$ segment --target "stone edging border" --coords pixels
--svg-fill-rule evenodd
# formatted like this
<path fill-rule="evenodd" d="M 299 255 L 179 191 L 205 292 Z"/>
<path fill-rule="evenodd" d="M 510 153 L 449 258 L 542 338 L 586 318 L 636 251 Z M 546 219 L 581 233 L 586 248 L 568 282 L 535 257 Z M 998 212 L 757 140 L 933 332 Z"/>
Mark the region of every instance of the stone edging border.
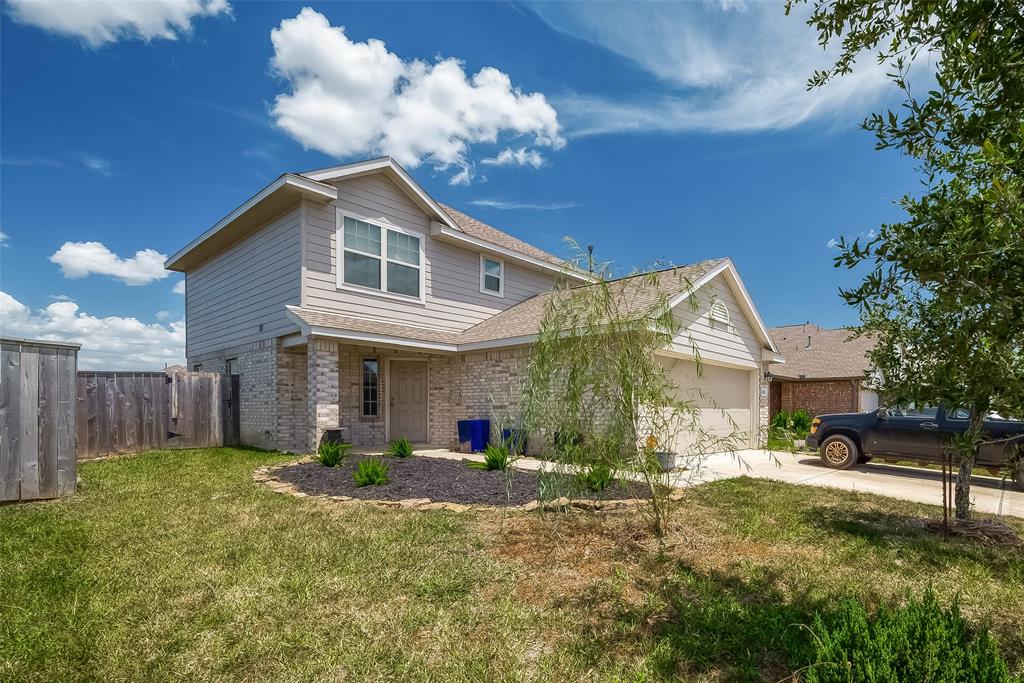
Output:
<path fill-rule="evenodd" d="M 377 507 L 394 509 L 398 508 L 424 511 L 445 510 L 453 512 L 486 511 L 529 512 L 542 508 L 546 511 L 558 511 L 572 509 L 587 511 L 616 511 L 636 509 L 648 501 L 641 499 L 624 499 L 604 500 L 559 498 L 545 503 L 535 500 L 519 506 L 501 506 L 482 504 L 461 504 L 452 502 L 434 501 L 428 498 L 408 499 L 396 501 L 358 498 L 338 495 L 310 494 L 301 491 L 294 485 L 280 480 L 274 473 L 279 470 L 312 461 L 312 458 L 305 458 L 299 461 L 278 465 L 260 467 L 253 471 L 253 481 L 266 485 L 272 492 L 290 495 L 295 497 L 320 499 L 343 504 L 365 504 Z"/>

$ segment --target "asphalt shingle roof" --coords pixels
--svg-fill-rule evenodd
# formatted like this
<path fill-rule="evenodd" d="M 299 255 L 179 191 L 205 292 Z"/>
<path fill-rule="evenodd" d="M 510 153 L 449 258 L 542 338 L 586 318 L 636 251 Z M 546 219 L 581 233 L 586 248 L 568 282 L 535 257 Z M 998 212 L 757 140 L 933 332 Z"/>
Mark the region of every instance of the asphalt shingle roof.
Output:
<path fill-rule="evenodd" d="M 804 379 L 856 378 L 864 376 L 870 366 L 867 354 L 873 347 L 873 341 L 866 337 L 851 338 L 852 333 L 847 329 L 826 329 L 810 323 L 771 328 L 769 333 L 779 351 L 785 359 L 785 364 L 771 364 L 770 371 L 781 378 Z"/>
<path fill-rule="evenodd" d="M 454 208 L 444 204 L 439 204 L 442 208 L 466 234 L 491 243 L 555 265 L 563 265 L 564 261 L 557 257 L 494 227 L 480 221 Z"/>
<path fill-rule="evenodd" d="M 462 332 L 452 332 L 351 317 L 312 309 L 289 306 L 289 310 L 307 324 L 313 326 L 388 336 L 411 340 L 459 345 L 516 338 L 538 334 L 547 304 L 553 297 L 570 297 L 581 289 L 592 285 L 579 285 L 538 295 L 513 306 Z M 673 296 L 686 291 L 694 282 L 720 264 L 725 259 L 716 259 L 658 271 L 654 275 L 654 286 L 646 286 L 641 275 L 626 277 L 613 281 L 612 286 L 623 288 L 627 310 L 643 311 L 655 303 L 660 295 Z"/>

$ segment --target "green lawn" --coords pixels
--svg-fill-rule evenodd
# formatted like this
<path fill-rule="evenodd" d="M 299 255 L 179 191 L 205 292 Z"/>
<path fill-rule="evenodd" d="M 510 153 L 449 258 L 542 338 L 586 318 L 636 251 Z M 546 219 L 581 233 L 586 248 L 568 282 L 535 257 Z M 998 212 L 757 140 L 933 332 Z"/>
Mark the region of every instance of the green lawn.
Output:
<path fill-rule="evenodd" d="M 935 508 L 852 494 L 740 478 L 693 489 L 678 516 L 678 530 L 664 554 L 648 536 L 636 533 L 638 521 L 625 516 L 418 512 L 349 507 L 272 493 L 250 479 L 253 469 L 288 457 L 238 448 L 156 453 L 80 466 L 81 490 L 70 500 L 0 507 L 0 679 L 7 680 L 485 680 L 779 680 L 794 668 L 785 648 L 807 642 L 813 612 L 833 608 L 838 597 L 855 593 L 872 605 L 900 600 L 932 583 L 943 602 L 960 593 L 963 611 L 974 621 L 990 625 L 1014 671 L 1024 671 L 1024 552 L 937 538 L 914 525 L 913 517 L 937 513 Z"/>

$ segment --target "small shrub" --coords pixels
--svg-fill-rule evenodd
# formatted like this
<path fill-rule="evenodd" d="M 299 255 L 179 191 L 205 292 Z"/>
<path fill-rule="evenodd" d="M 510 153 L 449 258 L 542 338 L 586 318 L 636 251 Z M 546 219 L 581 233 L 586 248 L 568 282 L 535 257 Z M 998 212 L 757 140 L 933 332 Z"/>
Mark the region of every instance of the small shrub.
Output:
<path fill-rule="evenodd" d="M 581 489 L 593 492 L 602 492 L 609 488 L 615 481 L 615 471 L 610 465 L 599 463 L 595 463 L 582 468 L 576 476 Z"/>
<path fill-rule="evenodd" d="M 357 487 L 362 487 L 370 485 L 377 486 L 389 483 L 388 474 L 389 470 L 387 465 L 383 462 L 375 458 L 360 461 L 354 473 L 354 480 Z"/>
<path fill-rule="evenodd" d="M 321 465 L 329 467 L 336 467 L 347 457 L 352 445 L 348 443 L 325 441 L 320 444 L 316 455 L 316 459 Z"/>
<path fill-rule="evenodd" d="M 815 620 L 815 658 L 804 674 L 806 683 L 834 683 L 856 681 L 949 681 L 1008 682 L 1013 680 L 991 637 L 985 629 L 972 629 L 960 612 L 956 602 L 948 609 L 943 609 L 929 588 L 921 601 L 912 600 L 903 607 L 891 610 L 882 609 L 874 616 L 869 616 L 860 602 L 850 599 L 844 602 L 827 625 L 820 617 Z"/>
<path fill-rule="evenodd" d="M 809 433 L 812 420 L 811 416 L 806 412 L 802 410 L 795 410 L 790 416 L 792 427 L 792 431 L 795 437 L 799 439 L 804 439 Z"/>
<path fill-rule="evenodd" d="M 387 449 L 386 454 L 393 457 L 405 458 L 413 455 L 413 448 L 411 442 L 405 437 L 401 437 L 390 442 Z"/>
<path fill-rule="evenodd" d="M 792 417 L 790 413 L 781 409 L 772 419 L 770 423 L 770 430 L 781 432 L 791 431 L 793 425 L 792 421 Z"/>
<path fill-rule="evenodd" d="M 500 445 L 488 444 L 484 450 L 484 462 L 472 462 L 468 463 L 469 468 L 492 471 L 493 470 L 506 470 L 511 462 L 510 451 L 507 445 Z"/>

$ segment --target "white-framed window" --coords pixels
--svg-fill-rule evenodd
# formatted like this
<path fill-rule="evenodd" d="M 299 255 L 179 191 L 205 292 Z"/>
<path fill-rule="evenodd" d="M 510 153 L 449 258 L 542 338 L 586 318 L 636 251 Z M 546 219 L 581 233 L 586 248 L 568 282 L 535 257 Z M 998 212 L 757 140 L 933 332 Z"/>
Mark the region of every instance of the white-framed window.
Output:
<path fill-rule="evenodd" d="M 373 291 L 403 299 L 424 300 L 423 239 L 420 235 L 386 223 L 365 219 L 339 210 L 337 216 L 338 270 L 338 287 Z"/>
<path fill-rule="evenodd" d="M 481 293 L 489 294 L 495 296 L 503 297 L 504 283 L 504 264 L 503 260 L 485 254 L 481 254 L 480 263 L 480 289 Z"/>
<path fill-rule="evenodd" d="M 361 417 L 379 417 L 379 360 L 376 358 L 364 358 L 362 361 L 362 384 Z"/>

